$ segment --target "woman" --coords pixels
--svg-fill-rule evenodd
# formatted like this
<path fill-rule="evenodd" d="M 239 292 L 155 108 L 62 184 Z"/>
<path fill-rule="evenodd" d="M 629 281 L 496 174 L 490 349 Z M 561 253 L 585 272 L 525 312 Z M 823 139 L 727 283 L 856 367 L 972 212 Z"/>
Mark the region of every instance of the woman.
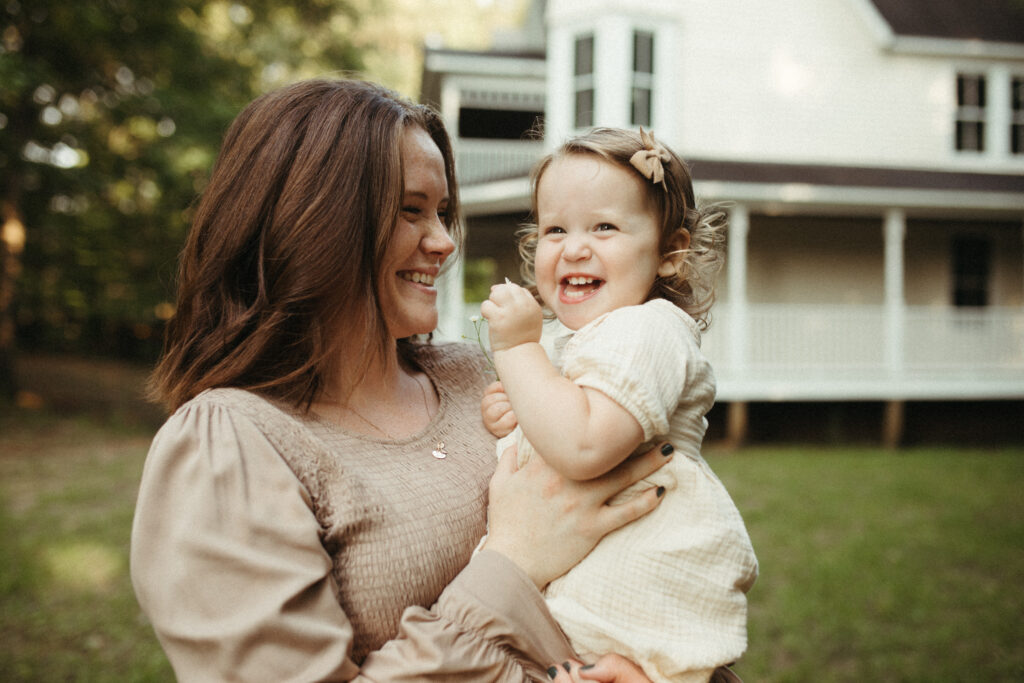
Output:
<path fill-rule="evenodd" d="M 479 398 L 486 382 L 484 359 L 467 345 L 434 345 L 414 340 L 437 326 L 435 279 L 460 238 L 454 165 L 448 137 L 438 115 L 371 84 L 351 81 L 308 81 L 262 96 L 244 110 L 229 129 L 182 255 L 176 316 L 169 326 L 164 356 L 153 375 L 153 393 L 175 411 L 155 437 L 143 474 L 132 537 L 132 576 L 137 595 L 180 680 L 521 680 L 570 675 L 554 663 L 570 661 L 571 651 L 538 592 L 583 557 L 602 535 L 654 509 L 659 499 L 653 489 L 628 505 L 608 507 L 607 498 L 656 470 L 666 459 L 655 449 L 591 485 L 564 481 L 539 461 L 518 471 L 505 464 L 496 473 L 491 440 L 479 417 Z M 489 509 L 491 527 L 487 545 L 470 561 Z M 629 663 L 611 655 L 596 668 L 630 669 Z"/>

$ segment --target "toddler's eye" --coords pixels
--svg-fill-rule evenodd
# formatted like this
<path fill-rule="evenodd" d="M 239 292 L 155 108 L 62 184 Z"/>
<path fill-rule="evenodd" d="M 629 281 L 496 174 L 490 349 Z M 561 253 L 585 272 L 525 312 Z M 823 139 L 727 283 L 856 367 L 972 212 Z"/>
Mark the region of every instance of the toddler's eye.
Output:
<path fill-rule="evenodd" d="M 617 227 L 611 224 L 603 223 L 596 226 L 595 230 L 600 232 L 601 231 L 612 231 L 617 230 Z"/>
<path fill-rule="evenodd" d="M 541 230 L 541 235 L 562 234 L 565 232 L 563 228 L 556 226 L 549 226 Z"/>

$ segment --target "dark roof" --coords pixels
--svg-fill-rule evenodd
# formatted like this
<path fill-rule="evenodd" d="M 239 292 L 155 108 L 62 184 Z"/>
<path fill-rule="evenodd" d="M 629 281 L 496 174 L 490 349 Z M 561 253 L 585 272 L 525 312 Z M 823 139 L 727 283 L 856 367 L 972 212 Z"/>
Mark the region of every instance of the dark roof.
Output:
<path fill-rule="evenodd" d="M 468 50 L 445 48 L 428 48 L 423 51 L 428 55 L 432 54 L 461 56 L 498 57 L 542 60 L 546 59 L 546 52 L 543 50 L 525 49 L 520 50 L 504 49 L 482 50 Z"/>
<path fill-rule="evenodd" d="M 953 172 L 906 169 L 744 162 L 692 159 L 689 163 L 694 179 L 698 181 L 715 181 L 778 184 L 794 183 L 826 186 L 945 190 L 1018 193 L 1024 195 L 1024 175 L 965 172 Z"/>
<path fill-rule="evenodd" d="M 870 0 L 897 35 L 958 39 L 972 39 L 997 42 L 1024 44 L 1024 0 Z"/>

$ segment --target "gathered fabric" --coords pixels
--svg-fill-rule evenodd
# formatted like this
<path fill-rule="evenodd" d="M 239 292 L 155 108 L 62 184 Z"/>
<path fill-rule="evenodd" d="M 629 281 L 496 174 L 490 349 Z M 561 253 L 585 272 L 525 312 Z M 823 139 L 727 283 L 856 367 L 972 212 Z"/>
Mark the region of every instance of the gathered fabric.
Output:
<path fill-rule="evenodd" d="M 132 534 L 131 575 L 139 601 L 180 680 L 307 681 L 311 680 L 498 681 L 548 680 L 543 666 L 568 659 L 573 653 L 531 579 L 506 557 L 486 550 L 469 559 L 485 524 L 488 483 L 494 471 L 493 438 L 483 427 L 478 404 L 487 379 L 482 353 L 465 343 L 419 348 L 414 359 L 438 391 L 440 409 L 422 433 L 401 439 L 382 439 L 351 433 L 330 422 L 240 389 L 210 389 L 180 408 L 157 434 L 147 457 Z M 430 455 L 439 438 L 449 454 L 441 461 Z"/>

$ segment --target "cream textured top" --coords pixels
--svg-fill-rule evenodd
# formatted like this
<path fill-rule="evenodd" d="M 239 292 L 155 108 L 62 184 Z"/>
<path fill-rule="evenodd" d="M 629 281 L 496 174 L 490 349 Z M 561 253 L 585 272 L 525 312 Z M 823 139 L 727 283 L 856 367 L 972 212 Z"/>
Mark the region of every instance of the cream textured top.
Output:
<path fill-rule="evenodd" d="M 614 651 L 639 663 L 652 681 L 708 681 L 716 667 L 736 661 L 746 649 L 746 594 L 758 574 L 756 557 L 742 519 L 729 494 L 699 452 L 707 424 L 705 415 L 714 403 L 715 383 L 710 365 L 700 351 L 700 332 L 694 320 L 668 300 L 656 299 L 641 305 L 621 308 L 601 316 L 574 333 L 561 352 L 561 373 L 577 384 L 599 390 L 620 404 L 642 425 L 645 442 L 668 441 L 677 449 L 673 460 L 649 478 L 618 495 L 620 500 L 653 486 L 664 485 L 669 492 L 651 514 L 606 536 L 584 560 L 545 589 L 549 608 L 581 656 Z M 514 433 L 522 462 L 533 450 L 518 427 Z"/>
<path fill-rule="evenodd" d="M 441 407 L 422 434 L 394 442 L 362 436 L 234 388 L 207 391 L 181 407 L 158 432 L 145 463 L 132 535 L 131 575 L 139 601 L 181 681 L 275 681 L 351 680 L 398 681 L 499 681 L 548 680 L 542 667 L 573 655 L 532 581 L 504 556 L 486 551 L 469 558 L 484 529 L 488 481 L 494 470 L 493 440 L 480 421 L 479 398 L 487 381 L 481 354 L 466 344 L 421 347 L 415 359 L 437 388 Z M 430 452 L 441 439 L 449 456 L 439 461 Z"/>

